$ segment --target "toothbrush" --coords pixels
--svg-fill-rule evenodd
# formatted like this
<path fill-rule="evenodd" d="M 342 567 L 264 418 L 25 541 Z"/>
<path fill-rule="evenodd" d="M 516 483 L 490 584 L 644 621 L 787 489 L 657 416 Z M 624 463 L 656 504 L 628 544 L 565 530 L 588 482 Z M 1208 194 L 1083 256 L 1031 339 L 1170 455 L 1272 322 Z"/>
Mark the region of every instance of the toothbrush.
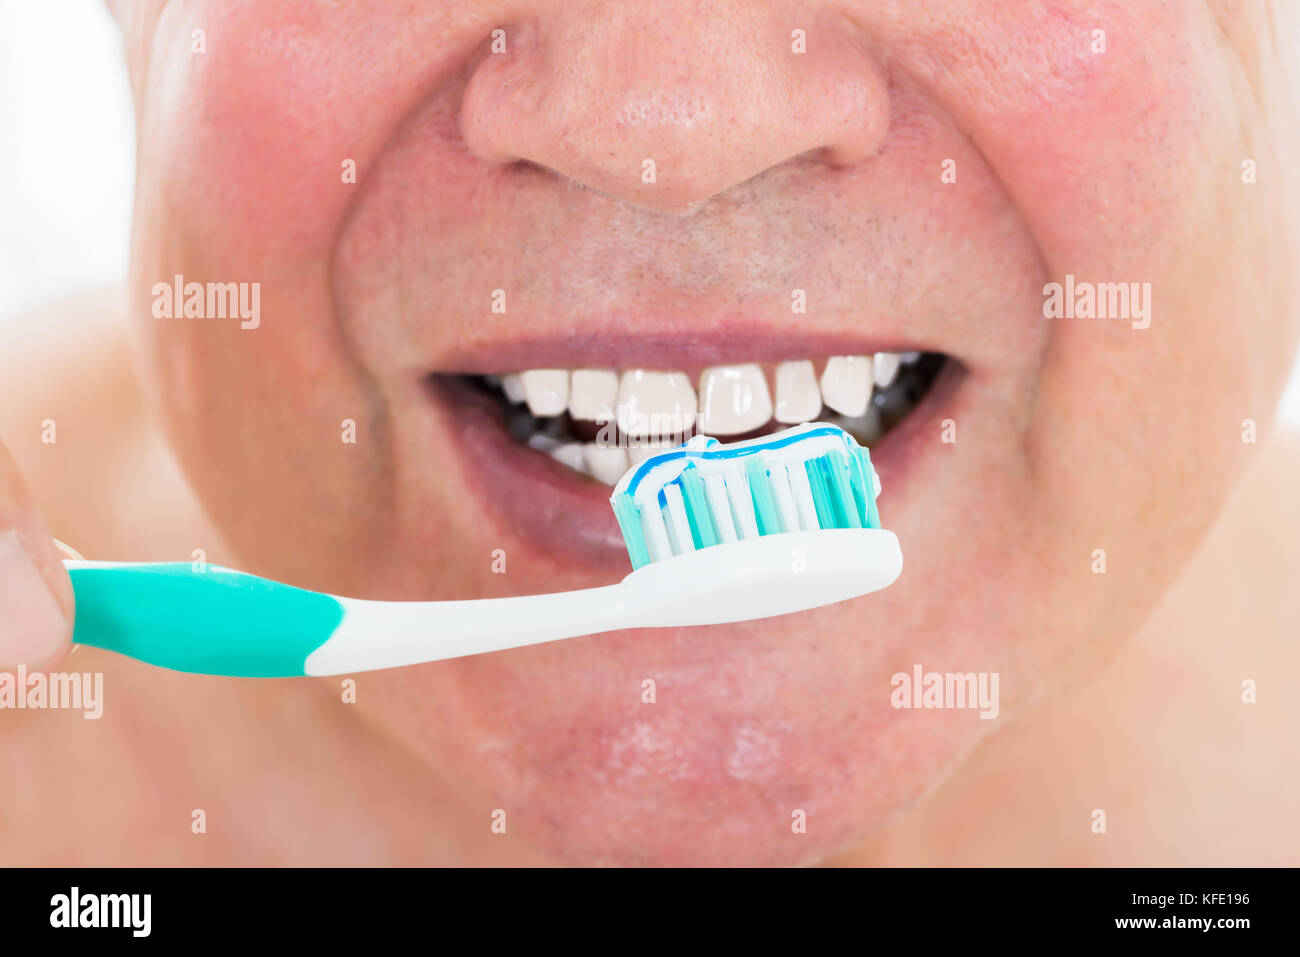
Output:
<path fill-rule="evenodd" d="M 881 488 L 868 454 L 849 434 L 832 425 L 810 423 L 760 438 L 728 444 L 703 436 L 653 455 L 627 470 L 610 499 L 634 569 L 617 584 L 566 592 L 502 598 L 427 602 L 387 602 L 355 599 L 313 592 L 215 565 L 196 570 L 190 563 L 113 563 L 67 560 L 77 602 L 73 642 L 108 649 L 155 665 L 186 672 L 245 677 L 323 676 L 397 667 L 621 629 L 717 624 L 771 617 L 838 602 L 889 586 L 901 572 L 902 557 L 896 535 L 881 528 L 875 500 Z"/>

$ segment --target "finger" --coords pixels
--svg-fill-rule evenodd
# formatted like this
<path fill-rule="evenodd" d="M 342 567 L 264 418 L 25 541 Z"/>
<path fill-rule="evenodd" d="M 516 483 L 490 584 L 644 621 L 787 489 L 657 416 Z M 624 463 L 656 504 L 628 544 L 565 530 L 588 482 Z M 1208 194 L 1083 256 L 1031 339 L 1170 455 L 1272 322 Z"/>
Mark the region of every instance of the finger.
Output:
<path fill-rule="evenodd" d="M 71 581 L 63 567 L 60 554 L 8 452 L 0 444 L 0 667 L 11 668 L 22 664 L 32 668 L 49 668 L 68 653 L 74 609 Z"/>

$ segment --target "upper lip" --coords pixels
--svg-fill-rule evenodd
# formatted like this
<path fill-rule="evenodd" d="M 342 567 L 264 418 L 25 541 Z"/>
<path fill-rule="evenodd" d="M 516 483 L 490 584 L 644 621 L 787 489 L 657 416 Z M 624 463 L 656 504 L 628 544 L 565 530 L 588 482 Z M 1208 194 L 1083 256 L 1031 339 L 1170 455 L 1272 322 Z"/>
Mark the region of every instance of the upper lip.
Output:
<path fill-rule="evenodd" d="M 475 333 L 473 341 L 453 346 L 419 371 L 459 374 L 487 374 L 539 368 L 644 368 L 684 370 L 747 362 L 766 363 L 840 355 L 869 355 L 876 352 L 941 351 L 932 343 L 912 337 L 851 334 L 797 328 L 772 328 L 770 321 L 723 320 L 701 329 L 687 322 L 655 323 L 654 331 L 631 331 L 617 322 L 554 331 L 544 336 L 526 332 L 520 337 L 517 327 L 504 336 L 487 329 Z M 649 323 L 640 322 L 636 327 L 641 330 Z"/>

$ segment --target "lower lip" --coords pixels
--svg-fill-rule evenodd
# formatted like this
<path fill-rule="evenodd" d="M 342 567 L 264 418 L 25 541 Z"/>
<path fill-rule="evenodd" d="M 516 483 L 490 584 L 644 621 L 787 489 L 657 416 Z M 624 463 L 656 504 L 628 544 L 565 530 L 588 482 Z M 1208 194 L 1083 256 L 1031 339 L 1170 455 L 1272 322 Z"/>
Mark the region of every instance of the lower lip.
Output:
<path fill-rule="evenodd" d="M 452 441 L 461 454 L 467 484 L 477 496 L 487 514 L 514 538 L 565 565 L 600 567 L 607 575 L 611 567 L 631 571 L 623 540 L 609 504 L 610 488 L 574 472 L 545 454 L 515 442 L 506 431 L 497 402 L 462 381 L 452 378 L 432 380 L 434 395 L 453 434 Z"/>
<path fill-rule="evenodd" d="M 457 378 L 430 378 L 432 398 L 443 413 L 464 468 L 465 479 L 488 516 L 513 538 L 573 570 L 599 570 L 606 580 L 615 568 L 619 577 L 630 568 L 622 538 L 608 502 L 611 488 L 577 473 L 540 452 L 515 442 L 506 432 L 498 403 Z M 872 460 L 888 493 L 891 508 L 900 508 L 906 498 L 908 474 L 917 458 L 936 445 L 935 433 L 925 427 L 951 399 L 965 374 L 959 363 L 950 359 L 921 402 L 871 450 Z"/>

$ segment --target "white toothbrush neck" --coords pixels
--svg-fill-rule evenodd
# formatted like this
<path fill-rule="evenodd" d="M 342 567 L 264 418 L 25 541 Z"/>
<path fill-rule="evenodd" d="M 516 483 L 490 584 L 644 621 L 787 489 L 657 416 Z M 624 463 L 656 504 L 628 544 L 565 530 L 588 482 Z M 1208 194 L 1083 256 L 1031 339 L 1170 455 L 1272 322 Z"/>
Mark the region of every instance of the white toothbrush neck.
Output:
<path fill-rule="evenodd" d="M 618 584 L 575 591 L 493 599 L 427 602 L 387 602 L 337 597 L 345 616 L 328 641 L 307 658 L 306 673 L 317 675 L 342 674 L 401 666 L 501 650 L 624 627 L 627 613 L 621 600 L 626 593 Z"/>
<path fill-rule="evenodd" d="M 790 613 L 855 597 L 890 585 L 901 571 L 902 557 L 895 535 L 881 529 L 836 529 L 782 534 L 718 545 L 644 566 L 615 585 L 561 593 L 465 601 L 398 603 L 339 598 L 345 616 L 331 638 L 307 658 L 307 674 L 330 675 L 401 666 L 628 628 L 681 626 L 733 622 Z"/>

